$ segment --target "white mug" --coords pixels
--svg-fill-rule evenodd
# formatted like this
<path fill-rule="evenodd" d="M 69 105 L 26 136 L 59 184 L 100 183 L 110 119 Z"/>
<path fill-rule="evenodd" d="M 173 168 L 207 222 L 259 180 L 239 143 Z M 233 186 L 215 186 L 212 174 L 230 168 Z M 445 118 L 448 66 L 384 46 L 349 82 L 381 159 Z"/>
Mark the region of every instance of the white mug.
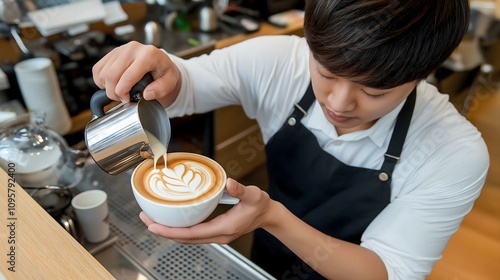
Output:
<path fill-rule="evenodd" d="M 73 198 L 71 203 L 74 209 L 78 223 L 83 233 L 86 240 L 91 243 L 96 243 L 104 241 L 110 235 L 110 227 L 108 218 L 109 212 L 107 201 L 107 193 L 101 190 L 88 190 L 78 194 Z"/>
<path fill-rule="evenodd" d="M 202 155 L 191 153 L 176 152 L 167 154 L 167 163 L 169 169 L 174 170 L 176 163 L 188 161 L 200 162 L 209 167 L 211 171 L 217 178 L 214 182 L 213 189 L 205 194 L 190 200 L 171 201 L 156 197 L 148 193 L 144 188 L 144 179 L 147 174 L 147 170 L 152 170 L 154 163 L 153 159 L 147 159 L 137 166 L 132 175 L 131 182 L 133 193 L 138 204 L 148 217 L 157 223 L 172 227 L 189 227 L 202 222 L 214 211 L 218 204 L 237 204 L 239 200 L 230 196 L 225 192 L 226 180 L 226 174 L 224 170 L 218 163 L 211 159 Z M 199 173 L 195 168 L 190 169 L 189 162 L 185 170 L 191 170 L 194 174 Z M 158 170 L 164 166 L 163 161 L 159 161 L 157 165 Z M 190 174 L 188 177 L 193 178 Z M 168 187 L 168 185 L 160 187 Z"/>

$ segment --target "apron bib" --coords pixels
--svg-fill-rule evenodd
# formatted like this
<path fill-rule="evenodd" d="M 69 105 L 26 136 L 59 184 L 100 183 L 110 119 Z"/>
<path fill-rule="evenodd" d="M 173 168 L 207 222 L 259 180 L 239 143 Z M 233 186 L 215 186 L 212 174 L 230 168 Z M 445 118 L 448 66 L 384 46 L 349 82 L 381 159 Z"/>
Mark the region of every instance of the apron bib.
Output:
<path fill-rule="evenodd" d="M 300 121 L 315 99 L 311 83 L 305 94 L 282 127 L 270 140 L 266 145 L 267 163 L 269 178 L 269 194 L 271 198 L 280 202 L 295 215 L 311 226 L 330 236 L 360 245 L 361 236 L 367 227 L 390 202 L 391 182 L 391 175 L 401 153 L 413 112 L 416 95 L 416 89 L 410 94 L 398 116 L 383 165 L 380 170 L 376 170 L 350 166 L 343 163 L 330 154 L 322 150 L 315 137 Z M 265 270 L 278 279 L 325 279 L 304 263 L 276 238 L 262 229 L 256 229 L 252 251 L 252 260 Z"/>

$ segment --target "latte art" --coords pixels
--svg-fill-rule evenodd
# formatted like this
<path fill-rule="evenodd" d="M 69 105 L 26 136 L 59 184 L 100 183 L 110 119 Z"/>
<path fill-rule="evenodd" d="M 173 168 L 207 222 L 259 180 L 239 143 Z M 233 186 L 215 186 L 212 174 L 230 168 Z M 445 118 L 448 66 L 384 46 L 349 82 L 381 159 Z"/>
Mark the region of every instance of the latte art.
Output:
<path fill-rule="evenodd" d="M 148 192 L 155 197 L 172 201 L 182 201 L 194 199 L 208 192 L 214 186 L 217 179 L 211 168 L 199 162 L 186 160 L 174 162 L 175 164 L 168 164 L 168 168 L 154 169 L 150 170 L 146 175 L 145 182 L 148 188 Z"/>
<path fill-rule="evenodd" d="M 135 198 L 142 211 L 150 218 L 157 223 L 171 227 L 190 227 L 206 220 L 213 212 L 219 204 L 234 204 L 238 202 L 224 200 L 224 193 L 227 175 L 221 165 L 211 158 L 199 154 L 183 152 L 167 153 L 168 162 L 164 162 L 165 157 L 161 157 L 156 168 L 154 159 L 147 159 L 138 165 L 132 174 L 131 179 L 132 190 Z"/>
<path fill-rule="evenodd" d="M 168 153 L 166 157 L 160 156 L 157 163 L 152 159 L 148 159 L 142 162 L 134 171 L 131 180 L 135 195 L 139 196 L 148 201 L 165 205 L 174 205 L 177 207 L 183 207 L 183 205 L 192 205 L 204 202 L 220 195 L 225 186 L 226 180 L 226 174 L 223 168 L 214 160 L 205 156 L 192 153 L 178 152 L 173 153 Z"/>

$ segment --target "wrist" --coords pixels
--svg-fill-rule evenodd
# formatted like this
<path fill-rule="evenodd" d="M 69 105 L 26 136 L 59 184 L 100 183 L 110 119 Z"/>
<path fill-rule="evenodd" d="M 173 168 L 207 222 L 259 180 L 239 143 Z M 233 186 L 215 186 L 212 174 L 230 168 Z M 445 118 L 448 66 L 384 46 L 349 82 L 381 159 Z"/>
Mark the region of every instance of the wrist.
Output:
<path fill-rule="evenodd" d="M 287 222 L 288 218 L 287 218 L 290 213 L 284 206 L 284 205 L 277 201 L 271 199 L 270 203 L 269 208 L 267 212 L 265 221 L 261 227 L 265 230 L 271 233 L 275 231 L 280 228 L 282 224 Z"/>

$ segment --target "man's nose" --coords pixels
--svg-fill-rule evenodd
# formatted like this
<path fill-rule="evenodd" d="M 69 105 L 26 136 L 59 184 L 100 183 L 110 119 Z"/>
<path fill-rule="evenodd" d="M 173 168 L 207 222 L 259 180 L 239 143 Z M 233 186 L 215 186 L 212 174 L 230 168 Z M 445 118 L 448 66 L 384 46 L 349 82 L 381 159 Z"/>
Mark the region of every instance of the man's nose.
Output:
<path fill-rule="evenodd" d="M 336 85 L 332 87 L 331 91 L 328 97 L 328 101 L 332 110 L 337 113 L 340 113 L 352 111 L 356 106 L 354 89 L 347 83 L 336 83 Z"/>

